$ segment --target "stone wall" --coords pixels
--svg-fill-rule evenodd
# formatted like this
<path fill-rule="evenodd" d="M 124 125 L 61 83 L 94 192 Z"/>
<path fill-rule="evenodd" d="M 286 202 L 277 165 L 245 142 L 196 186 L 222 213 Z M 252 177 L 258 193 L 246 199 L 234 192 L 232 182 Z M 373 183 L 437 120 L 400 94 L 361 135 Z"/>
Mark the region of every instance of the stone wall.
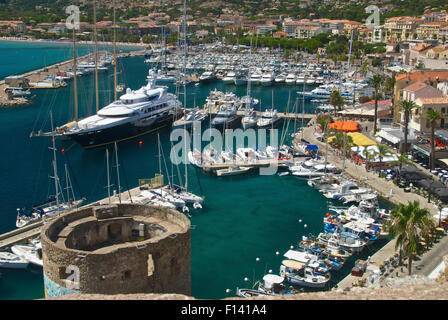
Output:
<path fill-rule="evenodd" d="M 67 273 L 67 267 L 74 266 L 79 270 L 79 277 L 75 278 L 75 283 L 79 284 L 78 291 L 82 293 L 115 294 L 142 293 L 177 293 L 189 295 L 191 291 L 191 266 L 190 221 L 182 214 L 176 211 L 168 209 L 162 209 L 145 205 L 123 204 L 118 206 L 118 213 L 109 217 L 95 214 L 93 208 L 88 208 L 65 214 L 54 220 L 43 228 L 41 235 L 43 251 L 44 271 L 44 276 L 63 288 L 69 288 L 73 283 L 71 268 Z M 132 218 L 136 216 L 146 216 L 158 219 L 166 225 L 171 226 L 177 231 L 172 231 L 169 226 L 166 231 L 140 241 L 128 242 L 132 226 L 136 225 Z M 120 229 L 122 241 L 115 244 L 106 237 L 108 226 L 114 223 Z M 52 292 L 65 292 L 52 287 Z M 93 252 L 84 249 L 97 249 Z M 99 244 L 106 246 L 97 248 Z"/>

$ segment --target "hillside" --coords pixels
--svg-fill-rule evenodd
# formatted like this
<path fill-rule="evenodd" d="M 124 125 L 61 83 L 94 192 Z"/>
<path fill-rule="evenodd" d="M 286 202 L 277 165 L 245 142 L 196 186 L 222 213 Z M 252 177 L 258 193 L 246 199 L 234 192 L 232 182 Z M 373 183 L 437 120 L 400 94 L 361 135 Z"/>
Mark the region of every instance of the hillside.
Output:
<path fill-rule="evenodd" d="M 365 7 L 372 4 L 376 5 L 381 9 L 382 19 L 393 16 L 404 15 L 418 15 L 429 9 L 448 9 L 448 0 L 380 0 L 376 1 L 358 0 L 231 0 L 214 0 L 210 1 L 194 0 L 187 0 L 188 14 L 196 19 L 206 17 L 215 18 L 222 14 L 242 15 L 252 19 L 259 17 L 266 17 L 274 15 L 286 15 L 299 18 L 315 18 L 348 19 L 362 22 L 368 15 L 365 11 Z M 0 0 L 0 19 L 4 20 L 21 18 L 26 21 L 33 20 L 37 22 L 58 22 L 65 18 L 65 8 L 69 5 L 73 4 L 81 6 L 82 21 L 90 21 L 92 13 L 92 0 L 77 0 L 73 1 L 65 0 Z M 168 14 L 172 20 L 180 17 L 183 9 L 183 0 L 133 0 L 129 1 L 115 0 L 118 8 L 117 13 L 120 19 L 126 19 L 155 12 L 162 12 Z M 113 0 L 97 0 L 98 21 L 110 15 Z"/>

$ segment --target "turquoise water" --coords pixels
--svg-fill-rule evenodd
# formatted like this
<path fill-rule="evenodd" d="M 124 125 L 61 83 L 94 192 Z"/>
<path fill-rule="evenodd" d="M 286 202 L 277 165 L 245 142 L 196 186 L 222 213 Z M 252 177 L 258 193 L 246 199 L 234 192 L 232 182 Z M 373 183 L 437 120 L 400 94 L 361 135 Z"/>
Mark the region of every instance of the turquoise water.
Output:
<path fill-rule="evenodd" d="M 260 176 L 255 172 L 242 176 L 220 178 L 206 174 L 196 168 L 188 166 L 189 190 L 205 196 L 205 202 L 202 210 L 192 210 L 192 295 L 198 298 L 214 299 L 234 295 L 236 287 L 248 287 L 271 269 L 278 274 L 282 254 L 301 239 L 302 235 L 317 234 L 324 229 L 322 219 L 327 210 L 325 198 L 302 181 L 290 176 Z M 34 101 L 31 105 L 12 109 L 0 108 L 0 134 L 3 138 L 2 143 L 0 194 L 0 233 L 15 229 L 16 207 L 27 207 L 44 200 L 52 193 L 51 169 L 52 153 L 48 148 L 51 142 L 49 138 L 29 138 L 30 131 L 50 129 L 49 112 L 52 111 L 55 125 L 62 125 L 73 118 L 73 90 L 71 82 L 67 87 L 56 90 L 35 91 Z M 58 154 L 58 168 L 64 186 L 63 169 L 64 162 L 69 165 L 75 191 L 90 202 L 106 197 L 107 188 L 105 149 L 84 150 L 76 144 L 58 140 Z M 137 187 L 139 178 L 151 178 L 158 171 L 157 136 L 153 134 L 120 143 L 118 148 L 121 174 L 121 182 L 124 189 Z M 0 270 L 3 276 L 0 282 L 0 299 L 34 299 L 44 297 L 42 273 L 38 268 L 31 267 L 28 271 Z M 148 68 L 141 57 L 121 58 L 119 66 L 119 81 L 135 89 L 143 85 Z M 219 83 L 188 87 L 187 105 L 192 106 L 195 99 L 198 106 L 204 103 L 209 91 L 213 89 L 233 91 L 240 95 L 245 94 L 245 88 L 224 85 Z M 79 78 L 80 117 L 94 112 L 93 76 Z M 100 107 L 112 100 L 113 77 L 112 71 L 100 74 Z M 275 106 L 282 112 L 286 106 L 290 90 L 291 99 L 295 101 L 297 88 L 275 87 Z M 253 96 L 262 100 L 263 109 L 271 103 L 272 89 L 257 86 L 252 89 Z M 169 159 L 169 129 L 163 129 L 160 133 L 165 158 Z M 349 264 L 332 277 L 336 282 L 349 272 L 351 265 Z M 374 247 L 366 249 L 361 258 L 373 253 Z M 310 112 L 313 108 L 307 104 L 305 111 Z M 112 183 L 116 185 L 116 177 L 112 176 Z M 176 88 L 170 87 L 170 91 L 174 92 Z M 183 178 L 183 165 L 180 169 Z M 226 294 L 226 288 L 232 291 Z M 250 281 L 244 282 L 246 276 Z"/>
<path fill-rule="evenodd" d="M 73 57 L 73 51 L 71 43 L 63 43 L 55 41 L 45 42 L 2 41 L 0 41 L 0 80 L 7 76 L 20 74 L 69 59 Z M 79 44 L 77 47 L 77 55 L 80 56 L 93 52 L 93 45 Z M 124 52 L 141 49 L 141 47 L 122 46 L 118 46 L 117 51 Z M 110 50 L 110 46 L 98 45 L 99 50 Z"/>

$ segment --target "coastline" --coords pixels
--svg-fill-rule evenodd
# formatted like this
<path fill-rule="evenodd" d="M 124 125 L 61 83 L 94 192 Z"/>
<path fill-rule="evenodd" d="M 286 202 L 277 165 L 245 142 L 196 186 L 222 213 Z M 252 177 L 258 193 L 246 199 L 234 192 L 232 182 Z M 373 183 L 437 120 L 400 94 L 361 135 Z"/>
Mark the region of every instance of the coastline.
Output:
<path fill-rule="evenodd" d="M 4 41 L 5 42 L 13 42 L 11 41 L 19 42 L 42 43 L 55 43 L 72 44 L 72 41 L 68 39 L 67 40 L 63 40 L 39 39 L 34 39 L 14 37 L 0 37 L 0 42 Z M 149 44 L 139 43 L 121 42 L 117 42 L 117 46 L 141 47 L 142 49 L 148 46 L 149 46 Z M 97 41 L 97 44 L 106 46 L 108 45 L 113 46 L 113 42 L 105 41 Z M 75 43 L 80 44 L 89 44 L 93 45 L 95 41 L 78 41 Z"/>

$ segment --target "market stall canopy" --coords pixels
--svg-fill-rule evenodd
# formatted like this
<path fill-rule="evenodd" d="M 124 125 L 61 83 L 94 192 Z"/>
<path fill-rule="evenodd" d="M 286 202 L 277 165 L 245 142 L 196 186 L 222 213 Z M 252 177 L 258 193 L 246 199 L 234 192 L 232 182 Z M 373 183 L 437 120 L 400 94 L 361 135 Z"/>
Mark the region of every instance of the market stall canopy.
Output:
<path fill-rule="evenodd" d="M 346 132 L 354 132 L 359 130 L 359 126 L 357 122 L 355 121 L 334 121 L 333 123 L 329 124 L 328 128 Z"/>
<path fill-rule="evenodd" d="M 377 146 L 376 145 L 372 145 L 367 147 L 361 146 L 353 147 L 352 146 L 351 151 L 355 153 L 362 158 L 365 159 L 366 157 L 364 150 L 366 148 L 369 153 L 374 154 L 378 154 L 379 150 Z M 392 153 L 387 154 L 389 155 L 384 156 L 381 158 L 381 162 L 386 163 L 397 161 L 398 161 L 398 156 Z M 370 163 L 380 162 L 380 157 L 377 155 L 372 159 L 370 159 Z"/>
<path fill-rule="evenodd" d="M 362 134 L 358 132 L 352 132 L 354 133 L 349 133 L 348 136 L 350 136 L 352 138 L 353 142 L 356 146 L 371 146 L 376 145 L 376 142 L 375 142 Z"/>
<path fill-rule="evenodd" d="M 393 128 L 389 129 L 383 129 L 378 132 L 378 136 L 395 145 L 400 143 L 400 141 L 404 141 L 404 134 L 402 130 L 400 129 L 396 129 Z M 408 143 L 412 143 L 416 141 L 416 136 L 414 131 L 410 130 L 409 134 L 408 135 Z"/>

